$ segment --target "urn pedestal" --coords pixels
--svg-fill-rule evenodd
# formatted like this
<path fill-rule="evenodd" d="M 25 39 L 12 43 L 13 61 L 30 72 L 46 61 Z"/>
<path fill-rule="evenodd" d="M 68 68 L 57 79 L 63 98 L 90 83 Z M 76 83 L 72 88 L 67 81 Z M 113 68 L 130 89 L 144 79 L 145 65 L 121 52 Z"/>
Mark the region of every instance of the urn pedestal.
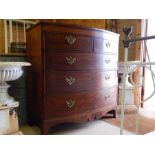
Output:
<path fill-rule="evenodd" d="M 22 76 L 23 72 L 22 67 L 25 66 L 30 66 L 30 63 L 22 62 L 0 62 L 0 134 L 21 134 L 21 132 L 19 130 L 18 120 L 17 109 L 19 105 L 19 102 L 14 100 L 14 98 L 9 95 L 8 92 L 8 88 L 10 87 L 7 83 L 7 81 L 11 81 L 16 80 Z"/>

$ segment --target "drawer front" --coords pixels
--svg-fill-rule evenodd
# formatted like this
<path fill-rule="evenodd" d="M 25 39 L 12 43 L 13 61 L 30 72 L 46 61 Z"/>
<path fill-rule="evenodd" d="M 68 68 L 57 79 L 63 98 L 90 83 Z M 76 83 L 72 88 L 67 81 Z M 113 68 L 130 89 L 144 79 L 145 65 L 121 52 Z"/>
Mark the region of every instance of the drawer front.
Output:
<path fill-rule="evenodd" d="M 118 54 L 118 42 L 104 39 L 94 39 L 94 51 L 97 53 L 110 52 Z"/>
<path fill-rule="evenodd" d="M 46 110 L 45 117 L 47 118 L 51 117 L 53 118 L 57 118 L 79 114 L 90 112 L 94 111 L 103 107 L 105 107 L 105 108 L 112 105 L 117 105 L 117 87 L 114 88 L 105 90 L 106 91 L 97 91 L 89 92 L 71 93 L 52 93 L 51 95 L 47 95 L 45 98 L 45 112 Z"/>
<path fill-rule="evenodd" d="M 83 51 L 89 52 L 93 52 L 93 39 L 90 37 L 74 34 L 64 33 L 65 34 L 61 33 L 53 33 L 47 32 L 49 33 L 44 33 L 44 48 L 48 50 L 47 51 L 51 49 L 63 50 L 64 52 L 70 50 L 74 50 L 74 52 L 80 51 L 85 52 Z"/>
<path fill-rule="evenodd" d="M 67 71 L 69 72 L 63 71 L 52 71 L 45 74 L 45 91 L 48 92 L 54 92 L 58 91 L 69 92 L 90 91 L 99 89 L 99 90 L 108 88 L 113 87 L 118 85 L 118 80 L 117 73 L 116 71 L 98 72 L 75 71 Z"/>
<path fill-rule="evenodd" d="M 95 70 L 112 69 L 117 69 L 118 56 L 117 55 L 107 54 L 96 54 L 90 53 L 92 54 L 80 53 L 73 53 L 69 52 L 64 54 L 65 53 L 59 53 L 53 52 L 55 53 L 50 52 L 52 53 L 45 54 L 45 70 L 82 70 Z"/>

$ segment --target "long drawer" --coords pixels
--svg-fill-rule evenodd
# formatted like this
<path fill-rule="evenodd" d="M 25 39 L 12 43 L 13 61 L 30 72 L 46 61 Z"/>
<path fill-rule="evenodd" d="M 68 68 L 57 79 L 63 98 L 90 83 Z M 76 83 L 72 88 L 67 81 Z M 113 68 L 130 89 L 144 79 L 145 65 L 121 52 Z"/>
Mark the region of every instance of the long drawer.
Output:
<path fill-rule="evenodd" d="M 52 70 L 50 69 L 57 70 L 95 70 L 112 69 L 117 69 L 118 55 L 109 54 L 105 54 L 83 53 L 71 53 L 73 52 L 63 53 L 52 52 L 50 53 L 45 53 L 45 70 Z"/>
<path fill-rule="evenodd" d="M 100 72 L 94 71 L 49 71 L 51 72 L 47 72 L 45 76 L 45 91 L 48 92 L 54 92 L 58 91 L 69 92 L 90 91 L 98 89 L 104 89 L 116 86 L 118 85 L 118 82 L 117 71 L 104 71 Z"/>
<path fill-rule="evenodd" d="M 45 109 L 46 113 L 43 115 L 47 118 L 57 118 L 79 114 L 90 112 L 91 112 L 96 109 L 101 109 L 99 108 L 107 107 L 112 105 L 116 106 L 117 102 L 117 87 L 116 87 L 109 89 L 105 90 L 101 90 L 89 92 L 70 93 L 53 93 L 46 95 L 45 100 Z"/>
<path fill-rule="evenodd" d="M 52 33 L 48 32 L 47 34 L 45 31 L 44 36 L 44 43 L 45 41 L 44 48 L 47 49 L 52 49 L 63 50 L 63 52 L 70 50 L 74 50 L 74 52 L 79 51 L 86 51 L 93 52 L 93 38 L 91 37 L 81 35 L 66 33 Z"/>

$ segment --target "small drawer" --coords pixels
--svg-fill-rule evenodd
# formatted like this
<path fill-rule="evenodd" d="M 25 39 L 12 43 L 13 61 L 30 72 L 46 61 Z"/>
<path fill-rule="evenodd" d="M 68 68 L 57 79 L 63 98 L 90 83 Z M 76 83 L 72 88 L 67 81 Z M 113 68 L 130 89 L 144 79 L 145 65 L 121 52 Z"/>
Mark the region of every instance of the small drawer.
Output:
<path fill-rule="evenodd" d="M 98 71 L 51 71 L 45 74 L 45 92 L 61 92 L 59 91 L 68 92 L 74 92 L 85 91 L 100 90 L 105 89 L 119 85 L 118 84 L 118 82 L 117 71 L 105 71 L 107 72 L 100 71 L 96 72 Z"/>
<path fill-rule="evenodd" d="M 51 70 L 76 70 L 74 71 L 81 70 L 96 70 L 113 69 L 117 69 L 118 55 L 106 54 L 83 53 L 74 53 L 70 52 L 66 53 L 65 54 L 61 52 L 61 53 L 54 52 L 53 54 L 52 52 L 45 55 L 45 69 L 46 71 Z"/>
<path fill-rule="evenodd" d="M 94 42 L 94 52 L 98 53 L 109 52 L 118 54 L 118 42 L 113 41 L 109 40 L 101 39 L 96 39 L 95 37 Z"/>
<path fill-rule="evenodd" d="M 46 102 L 45 111 L 46 111 L 45 116 L 46 118 L 50 118 L 50 117 L 54 118 L 58 118 L 66 116 L 68 116 L 85 113 L 90 112 L 97 110 L 98 110 L 103 107 L 107 107 L 113 105 L 117 105 L 117 87 L 115 87 L 110 89 L 104 90 L 100 90 L 89 92 L 84 92 L 68 93 L 64 93 L 58 92 L 60 93 L 52 93 L 47 94 L 45 98 Z"/>
<path fill-rule="evenodd" d="M 57 50 L 61 50 L 61 51 L 63 50 L 64 52 L 69 50 L 73 50 L 75 52 L 79 51 L 86 52 L 93 52 L 93 39 L 91 37 L 74 34 L 66 33 L 65 34 L 61 33 L 52 33 L 48 32 L 50 33 L 44 33 L 44 47 L 46 50 L 47 51 L 52 50 L 50 49 Z"/>

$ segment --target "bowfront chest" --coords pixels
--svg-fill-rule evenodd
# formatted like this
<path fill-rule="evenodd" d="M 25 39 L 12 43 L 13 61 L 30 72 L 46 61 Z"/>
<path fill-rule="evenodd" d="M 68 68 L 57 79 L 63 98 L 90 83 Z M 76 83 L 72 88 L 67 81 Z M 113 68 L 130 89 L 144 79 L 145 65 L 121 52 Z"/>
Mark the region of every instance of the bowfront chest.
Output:
<path fill-rule="evenodd" d="M 32 65 L 31 70 L 29 70 L 28 79 L 28 97 L 29 101 L 28 110 L 29 122 L 32 124 L 37 123 L 41 128 L 42 134 L 48 134 L 49 128 L 59 123 L 72 122 L 83 122 L 101 118 L 110 112 L 115 116 L 118 94 L 118 77 L 117 73 L 118 51 L 119 35 L 108 31 L 84 27 L 62 24 L 42 22 L 27 30 L 27 56 L 29 61 Z"/>

